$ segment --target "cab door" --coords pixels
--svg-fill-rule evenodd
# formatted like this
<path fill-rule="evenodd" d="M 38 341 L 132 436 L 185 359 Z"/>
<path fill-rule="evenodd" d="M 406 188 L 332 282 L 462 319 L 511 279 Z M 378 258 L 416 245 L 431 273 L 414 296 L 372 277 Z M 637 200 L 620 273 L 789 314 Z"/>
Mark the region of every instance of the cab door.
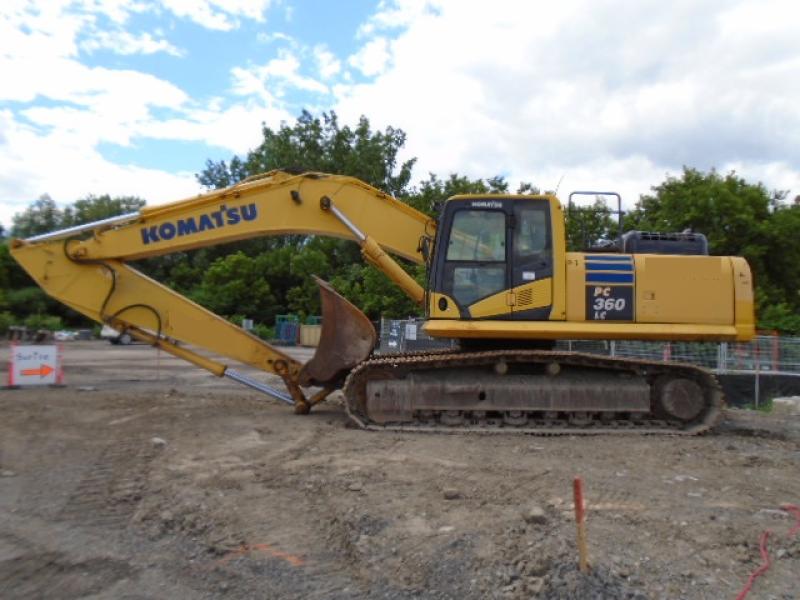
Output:
<path fill-rule="evenodd" d="M 551 311 L 553 290 L 553 246 L 549 202 L 545 199 L 518 199 L 513 202 L 511 235 L 510 262 L 512 309 L 514 320 L 548 320 Z"/>
<path fill-rule="evenodd" d="M 511 311 L 508 294 L 511 278 L 509 267 L 510 207 L 506 200 L 486 199 L 452 200 L 447 203 L 440 227 L 443 245 L 437 255 L 433 275 L 432 292 L 443 295 L 437 308 L 444 311 L 450 302 L 455 302 L 461 319 L 488 318 L 509 318 Z"/>

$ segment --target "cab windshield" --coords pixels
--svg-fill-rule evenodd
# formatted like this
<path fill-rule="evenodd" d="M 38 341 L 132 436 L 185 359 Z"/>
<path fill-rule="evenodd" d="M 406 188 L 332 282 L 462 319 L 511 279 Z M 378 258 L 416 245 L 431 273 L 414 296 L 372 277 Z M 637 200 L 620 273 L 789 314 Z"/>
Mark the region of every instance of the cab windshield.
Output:
<path fill-rule="evenodd" d="M 463 210 L 455 214 L 448 247 L 447 261 L 505 261 L 505 237 L 506 233 L 505 214 L 501 212 L 491 212 L 483 210 Z"/>
<path fill-rule="evenodd" d="M 506 214 L 500 211 L 474 210 L 460 210 L 455 214 L 449 240 L 446 259 L 452 274 L 452 295 L 458 303 L 465 306 L 505 289 L 506 233 Z"/>

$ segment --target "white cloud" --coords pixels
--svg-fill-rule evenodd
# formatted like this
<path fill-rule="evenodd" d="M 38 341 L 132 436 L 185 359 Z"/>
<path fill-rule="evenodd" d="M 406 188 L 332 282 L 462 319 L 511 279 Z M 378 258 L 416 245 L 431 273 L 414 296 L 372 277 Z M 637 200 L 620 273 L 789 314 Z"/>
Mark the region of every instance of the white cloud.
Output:
<path fill-rule="evenodd" d="M 383 31 L 407 27 L 420 21 L 427 16 L 437 14 L 441 3 L 437 0 L 399 0 L 393 1 L 381 0 L 375 13 L 359 29 L 358 33 L 359 37 L 367 37 L 373 35 L 378 31 Z"/>
<path fill-rule="evenodd" d="M 219 98 L 203 101 L 190 98 L 182 88 L 151 74 L 128 69 L 87 66 L 81 62 L 81 53 L 102 48 L 121 54 L 180 53 L 159 30 L 146 33 L 128 32 L 126 28 L 131 14 L 154 10 L 154 4 L 127 0 L 54 0 L 47 2 L 5 0 L 0 7 L 0 80 L 14 83 L 0 87 L 0 221 L 8 225 L 12 215 L 44 192 L 65 204 L 90 193 L 136 194 L 156 203 L 188 196 L 200 190 L 193 175 L 109 162 L 98 149 L 103 142 L 127 147 L 148 139 L 189 141 L 220 147 L 240 154 L 259 143 L 261 121 L 273 126 L 291 117 L 273 99 L 228 101 Z M 223 15 L 225 28 L 241 17 L 261 21 L 269 1 L 211 2 L 171 2 L 173 12 L 199 10 L 186 17 Z M 267 65 L 262 76 L 281 79 L 307 88 L 315 86 L 298 75 L 298 66 L 285 58 Z"/>
<path fill-rule="evenodd" d="M 81 43 L 81 49 L 90 52 L 100 49 L 107 49 L 121 55 L 144 54 L 151 54 L 162 52 L 178 57 L 184 55 L 180 50 L 165 39 L 155 39 L 147 32 L 137 35 L 124 31 L 111 32 L 101 31 L 96 33 L 90 38 Z"/>
<path fill-rule="evenodd" d="M 260 124 L 264 122 L 274 127 L 294 116 L 279 107 L 269 107 L 253 100 L 228 105 L 216 98 L 203 107 L 183 106 L 173 118 L 156 118 L 134 100 L 128 108 L 113 101 L 88 109 L 67 106 L 29 108 L 22 113 L 27 121 L 15 117 L 12 111 L 0 109 L 0 163 L 3 167 L 0 177 L 0 223 L 10 224 L 12 214 L 22 211 L 33 199 L 47 192 L 60 203 L 68 203 L 88 194 L 138 195 L 153 203 L 175 200 L 197 193 L 200 189 L 192 173 L 173 173 L 158 169 L 115 163 L 106 159 L 98 150 L 99 143 L 111 143 L 126 146 L 143 139 L 197 142 L 241 155 L 261 142 Z"/>
<path fill-rule="evenodd" d="M 225 109 L 211 105 L 204 108 L 187 110 L 182 118 L 162 120 L 153 120 L 143 125 L 138 131 L 141 136 L 152 139 L 193 141 L 223 148 L 235 154 L 243 154 L 258 145 L 263 139 L 259 124 L 264 123 L 274 126 L 283 121 L 289 121 L 294 116 L 282 108 L 274 106 L 266 106 L 254 100 L 239 104 L 235 104 Z"/>
<path fill-rule="evenodd" d="M 293 46 L 297 42 L 289 35 L 285 33 L 281 32 L 259 32 L 256 36 L 257 41 L 263 43 L 270 43 L 278 41 L 283 41 L 288 43 Z"/>
<path fill-rule="evenodd" d="M 321 77 L 327 80 L 341 72 L 341 61 L 324 45 L 316 45 L 313 49 L 314 57 Z"/>
<path fill-rule="evenodd" d="M 388 39 L 380 37 L 369 41 L 348 59 L 348 63 L 353 67 L 357 69 L 364 75 L 369 77 L 378 75 L 385 71 L 391 58 Z"/>
<path fill-rule="evenodd" d="M 361 46 L 348 56 L 336 56 L 324 40 L 296 40 L 282 33 L 262 34 L 259 41 L 287 43 L 277 54 L 230 70 L 233 98 L 195 99 L 173 83 L 143 72 L 81 64 L 82 53 L 105 48 L 121 55 L 155 53 L 177 55 L 181 52 L 162 31 L 135 31 L 136 14 L 171 15 L 211 29 L 232 30 L 244 20 L 263 22 L 270 5 L 290 10 L 290 3 L 265 0 L 49 0 L 3 0 L 0 4 L 0 81 L 14 82 L 0 87 L 0 194 L 9 201 L 0 207 L 0 221 L 46 191 L 65 203 L 89 192 L 140 193 L 151 200 L 179 198 L 197 189 L 192 176 L 110 163 L 97 150 L 99 144 L 135 145 L 142 140 L 180 140 L 208 144 L 240 154 L 260 142 L 259 122 L 274 126 L 295 116 L 286 106 L 298 91 L 321 110 L 334 108 L 345 123 L 367 114 L 376 129 L 392 124 L 408 132 L 406 155 L 419 157 L 416 174 L 460 172 L 478 178 L 504 173 L 513 183 L 525 179 L 545 189 L 554 187 L 563 175 L 562 196 L 573 189 L 602 187 L 622 192 L 629 203 L 684 165 L 735 171 L 746 178 L 800 194 L 800 53 L 795 40 L 794 5 L 785 0 L 727 0 L 655 2 L 564 0 L 557 2 L 507 0 L 496 6 L 477 0 L 384 0 L 356 35 Z"/>
<path fill-rule="evenodd" d="M 10 0 L 0 2 L 0 31 L 3 35 L 0 49 L 18 56 L 34 51 L 38 55 L 61 56 L 77 56 L 79 34 L 86 38 L 83 42 L 90 50 L 101 47 L 111 49 L 122 48 L 125 55 L 134 52 L 174 51 L 174 47 L 166 40 L 156 40 L 147 32 L 135 34 L 124 29 L 133 14 L 167 12 L 179 18 L 184 18 L 209 29 L 228 31 L 238 27 L 242 18 L 262 23 L 273 0 Z M 109 36 L 120 36 L 124 38 L 115 45 Z"/>
<path fill-rule="evenodd" d="M 237 18 L 241 17 L 260 22 L 264 22 L 264 14 L 271 4 L 271 0 L 161 0 L 161 4 L 168 10 L 177 16 L 191 20 L 200 25 L 209 29 L 227 31 L 237 28 L 239 24 Z"/>
<path fill-rule="evenodd" d="M 69 132 L 56 131 L 43 135 L 31 127 L 16 121 L 9 110 L 0 110 L 0 162 L 3 166 L 3 175 L 0 179 L 0 195 L 4 200 L 0 205 L 0 222 L 10 224 L 13 214 L 23 211 L 34 199 L 47 192 L 59 203 L 66 204 L 89 194 L 137 195 L 155 204 L 191 196 L 199 192 L 200 188 L 191 173 L 171 173 L 128 165 L 118 165 L 105 160 L 95 149 L 93 143 Z"/>
<path fill-rule="evenodd" d="M 234 82 L 233 90 L 236 94 L 244 96 L 256 96 L 261 98 L 267 103 L 271 103 L 285 94 L 287 90 L 293 89 L 324 94 L 329 92 L 328 87 L 319 81 L 300 74 L 301 63 L 297 56 L 291 51 L 287 49 L 280 49 L 277 57 L 270 60 L 265 65 L 256 65 L 245 67 L 236 67 L 231 71 Z"/>
<path fill-rule="evenodd" d="M 408 132 L 408 154 L 419 157 L 417 174 L 454 172 L 484 177 L 499 173 L 551 188 L 566 173 L 562 190 L 600 186 L 620 189 L 631 201 L 663 180 L 666 173 L 679 174 L 683 164 L 703 169 L 736 167 L 741 176 L 800 193 L 800 99 L 800 48 L 796 43 L 795 3 L 780 0 L 759 2 L 721 0 L 630 3 L 618 0 L 600 3 L 576 0 L 558 2 L 505 1 L 499 6 L 476 0 L 398 1 L 385 3 L 361 30 L 363 45 L 350 61 L 373 80 L 366 83 L 333 85 L 337 112 L 348 121 L 365 113 L 376 127 L 394 125 Z"/>
<path fill-rule="evenodd" d="M 48 0 L 33 0 L 29 4 L 40 6 L 46 3 L 51 5 L 56 4 L 66 7 L 70 6 L 76 10 L 91 14 L 101 14 L 105 16 L 117 25 L 122 25 L 127 22 L 131 14 L 146 12 L 152 8 L 152 1 L 148 0 L 57 0 L 54 2 L 48 2 Z"/>
<path fill-rule="evenodd" d="M 0 80 L 15 81 L 15 86 L 0 86 L 0 100 L 23 102 L 28 102 L 40 97 L 87 106 L 97 106 L 104 105 L 119 112 L 137 105 L 166 106 L 177 107 L 187 100 L 187 96 L 179 87 L 152 75 L 131 70 L 109 69 L 102 67 L 88 67 L 76 61 L 67 59 L 42 57 L 32 59 L 0 60 Z"/>
<path fill-rule="evenodd" d="M 0 35 L 5 42 L 0 48 L 0 57 L 9 60 L 52 58 L 76 58 L 80 50 L 90 53 L 99 49 L 104 49 L 124 55 L 164 52 L 177 56 L 181 56 L 181 51 L 160 35 L 154 37 L 150 32 L 134 33 L 125 30 L 124 26 L 132 13 L 142 12 L 148 9 L 148 5 L 130 0 L 119 0 L 107 2 L 88 0 L 74 2 L 64 1 L 41 2 L 11 0 L 0 9 Z"/>
<path fill-rule="evenodd" d="M 4 0 L 0 8 L 0 58 L 7 59 L 13 58 L 28 59 L 41 56 L 68 57 L 77 55 L 78 49 L 76 38 L 83 29 L 92 23 L 92 15 L 67 12 L 63 2 L 42 3 L 38 8 L 32 3 L 25 0 Z"/>

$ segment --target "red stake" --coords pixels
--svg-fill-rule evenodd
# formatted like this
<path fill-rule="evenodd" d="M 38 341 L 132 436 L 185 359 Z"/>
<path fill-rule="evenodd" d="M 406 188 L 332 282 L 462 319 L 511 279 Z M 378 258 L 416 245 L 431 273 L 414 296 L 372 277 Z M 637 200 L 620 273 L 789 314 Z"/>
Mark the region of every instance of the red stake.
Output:
<path fill-rule="evenodd" d="M 575 477 L 573 485 L 575 514 L 577 529 L 577 539 L 579 554 L 579 563 L 580 571 L 584 573 L 589 571 L 585 519 L 585 509 L 582 482 L 581 477 Z"/>

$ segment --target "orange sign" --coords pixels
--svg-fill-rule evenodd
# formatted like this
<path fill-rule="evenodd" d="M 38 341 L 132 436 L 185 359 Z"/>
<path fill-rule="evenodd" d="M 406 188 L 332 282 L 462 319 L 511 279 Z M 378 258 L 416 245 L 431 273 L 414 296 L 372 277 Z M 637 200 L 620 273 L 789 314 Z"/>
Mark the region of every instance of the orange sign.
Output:
<path fill-rule="evenodd" d="M 63 373 L 61 367 L 61 346 L 11 345 L 11 359 L 9 365 L 8 382 L 9 386 L 48 385 L 61 384 L 63 380 Z"/>
<path fill-rule="evenodd" d="M 51 366 L 47 365 L 42 365 L 37 369 L 25 369 L 20 372 L 24 376 L 37 376 L 44 377 L 55 371 Z"/>

